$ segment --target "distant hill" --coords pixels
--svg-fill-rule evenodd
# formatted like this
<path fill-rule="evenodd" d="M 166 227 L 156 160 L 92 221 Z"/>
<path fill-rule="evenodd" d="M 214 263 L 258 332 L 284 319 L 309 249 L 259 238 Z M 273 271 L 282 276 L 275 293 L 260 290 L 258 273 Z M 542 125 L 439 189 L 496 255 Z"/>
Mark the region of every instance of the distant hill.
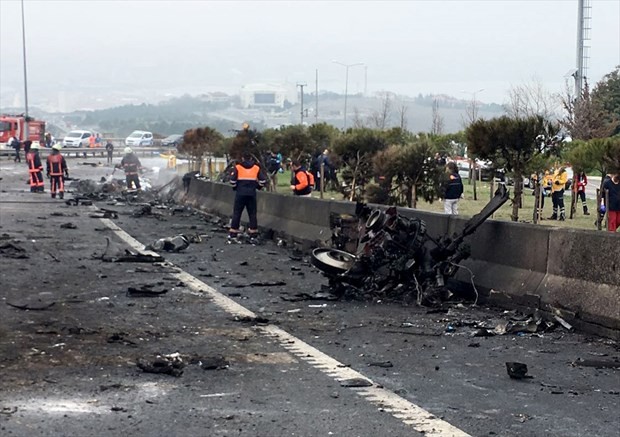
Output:
<path fill-rule="evenodd" d="M 31 110 L 32 114 L 47 121 L 51 133 L 60 138 L 68 130 L 79 128 L 90 129 L 118 137 L 124 137 L 136 129 L 147 130 L 162 136 L 181 133 L 188 129 L 199 126 L 211 126 L 225 135 L 230 135 L 233 129 L 238 129 L 243 122 L 248 122 L 258 129 L 300 123 L 301 105 L 287 105 L 286 109 L 240 109 L 238 97 L 217 92 L 217 95 L 185 96 L 174 98 L 155 104 L 126 105 L 100 110 L 80 111 L 64 114 Z M 444 122 L 444 133 L 462 131 L 469 102 L 444 95 L 420 95 L 415 98 L 388 94 L 390 102 L 386 126 L 399 126 L 401 122 L 401 111 L 405 108 L 405 121 L 407 129 L 414 132 L 430 131 L 432 123 L 432 107 L 434 100 L 438 102 L 440 115 Z M 363 125 L 375 128 L 373 119 L 381 113 L 386 97 L 386 93 L 370 97 L 352 95 L 347 98 L 347 126 Z M 332 92 L 319 95 L 318 121 L 332 124 L 338 127 L 343 127 L 344 96 Z M 497 104 L 478 104 L 478 115 L 483 118 L 490 118 L 504 114 L 502 106 Z M 316 100 L 314 95 L 304 95 L 305 109 L 308 115 L 303 120 L 310 124 L 316 122 L 315 112 Z"/>

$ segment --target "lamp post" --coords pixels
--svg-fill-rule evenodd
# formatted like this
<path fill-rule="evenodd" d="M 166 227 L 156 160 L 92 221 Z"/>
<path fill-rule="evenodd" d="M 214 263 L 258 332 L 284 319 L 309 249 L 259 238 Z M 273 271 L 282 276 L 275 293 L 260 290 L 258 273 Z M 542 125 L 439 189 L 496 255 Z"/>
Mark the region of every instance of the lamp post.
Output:
<path fill-rule="evenodd" d="M 23 58 L 24 87 L 25 99 L 25 112 L 24 131 L 23 136 L 24 140 L 29 139 L 29 131 L 28 122 L 29 118 L 28 97 L 27 81 L 26 54 L 25 28 L 24 8 L 24 4 L 23 0 L 21 0 L 22 29 Z"/>
<path fill-rule="evenodd" d="M 345 94 L 344 111 L 344 115 L 343 130 L 347 131 L 346 130 L 347 124 L 347 110 L 348 88 L 348 82 L 349 68 L 351 67 L 364 65 L 364 63 L 359 63 L 347 64 L 340 62 L 336 60 L 332 60 L 332 62 L 338 64 L 346 68 L 345 85 Z"/>
<path fill-rule="evenodd" d="M 470 120 L 470 124 L 476 121 L 477 117 L 477 110 L 478 106 L 477 105 L 476 94 L 481 92 L 485 90 L 484 88 L 472 92 L 464 90 L 461 90 L 462 93 L 469 94 L 472 96 L 471 107 Z"/>
<path fill-rule="evenodd" d="M 476 94 L 480 92 L 484 91 L 484 89 L 478 89 L 478 90 L 471 92 L 464 90 L 460 92 L 472 95 L 471 108 L 468 114 L 470 119 L 469 120 L 470 125 L 474 123 L 477 119 L 478 108 L 476 98 Z M 468 179 L 470 185 L 473 178 L 473 190 L 474 200 L 477 200 L 477 192 L 476 181 L 478 174 L 476 168 L 476 161 L 470 157 L 468 152 L 469 163 L 470 167 L 469 177 Z M 493 178 L 490 179 L 493 181 Z M 493 189 L 490 190 L 493 192 Z"/>

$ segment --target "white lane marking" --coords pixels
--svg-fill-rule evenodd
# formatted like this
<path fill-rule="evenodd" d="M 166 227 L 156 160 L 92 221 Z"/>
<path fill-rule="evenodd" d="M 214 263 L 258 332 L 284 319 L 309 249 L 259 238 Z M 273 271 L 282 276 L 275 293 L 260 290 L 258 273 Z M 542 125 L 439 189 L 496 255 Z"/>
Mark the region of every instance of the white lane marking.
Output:
<path fill-rule="evenodd" d="M 350 388 L 366 400 L 392 415 L 404 423 L 413 427 L 416 431 L 424 433 L 428 437 L 471 437 L 467 433 L 442 420 L 426 410 L 418 406 L 388 390 L 376 386 L 372 380 L 347 366 L 285 331 L 273 325 L 254 327 L 260 332 L 278 341 L 281 346 L 299 358 L 307 362 L 322 372 L 339 381 L 357 378 L 365 379 L 374 385 L 367 387 Z M 227 297 L 205 283 L 182 270 L 172 275 L 186 284 L 193 294 L 197 292 L 210 297 L 217 306 L 234 316 L 249 317 L 256 317 L 256 314 Z M 144 250 L 144 246 L 109 219 L 99 219 L 107 226 L 114 231 L 118 237 L 136 251 L 145 254 L 156 254 L 155 252 Z"/>

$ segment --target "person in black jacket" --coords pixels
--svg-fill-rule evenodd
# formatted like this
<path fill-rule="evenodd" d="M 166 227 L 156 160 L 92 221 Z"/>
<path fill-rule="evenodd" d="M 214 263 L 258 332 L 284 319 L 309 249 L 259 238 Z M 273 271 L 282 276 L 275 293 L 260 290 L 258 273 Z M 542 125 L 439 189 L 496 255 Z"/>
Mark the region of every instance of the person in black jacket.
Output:
<path fill-rule="evenodd" d="M 115 166 L 117 168 L 121 168 L 125 171 L 127 189 L 129 190 L 132 189 L 141 190 L 141 187 L 139 178 L 139 174 L 142 168 L 139 158 L 135 155 L 130 147 L 126 147 L 124 150 L 125 154 L 120 163 Z"/>
<path fill-rule="evenodd" d="M 236 192 L 230 229 L 227 243 L 239 243 L 240 223 L 243 210 L 247 209 L 249 220 L 248 236 L 250 244 L 256 244 L 258 235 L 256 191 L 263 188 L 267 182 L 267 178 L 262 170 L 255 162 L 251 154 L 247 153 L 243 154 L 241 162 L 237 163 L 232 170 L 230 176 L 230 182 Z"/>
<path fill-rule="evenodd" d="M 108 140 L 105 146 L 107 153 L 107 163 L 112 163 L 113 159 L 114 146 L 112 142 Z"/>
<path fill-rule="evenodd" d="M 447 214 L 458 215 L 458 203 L 463 193 L 463 185 L 462 180 L 458 172 L 458 168 L 455 162 L 449 162 L 446 166 L 446 172 L 448 175 L 444 188 L 445 192 L 444 199 L 444 212 Z"/>

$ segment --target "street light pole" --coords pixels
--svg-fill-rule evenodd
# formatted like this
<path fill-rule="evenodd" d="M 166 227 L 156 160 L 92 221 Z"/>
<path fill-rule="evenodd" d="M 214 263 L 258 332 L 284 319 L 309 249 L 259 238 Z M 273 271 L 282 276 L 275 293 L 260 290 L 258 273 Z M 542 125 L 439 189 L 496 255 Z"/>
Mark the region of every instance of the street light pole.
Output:
<path fill-rule="evenodd" d="M 345 67 L 346 71 L 345 80 L 345 92 L 344 113 L 343 130 L 347 131 L 346 130 L 347 124 L 347 111 L 348 89 L 348 84 L 349 68 L 352 67 L 365 65 L 362 63 L 345 64 L 333 59 L 332 62 L 340 65 Z"/>
<path fill-rule="evenodd" d="M 472 107 L 470 117 L 471 118 L 470 123 L 472 123 L 476 121 L 477 117 L 477 105 L 476 94 L 481 92 L 485 90 L 484 88 L 472 92 L 464 90 L 460 92 L 472 95 L 472 101 L 471 103 Z"/>
<path fill-rule="evenodd" d="M 25 131 L 23 136 L 25 140 L 29 139 L 29 133 L 28 122 L 29 116 L 28 95 L 27 82 L 26 51 L 25 28 L 24 6 L 24 2 L 25 1 L 21 0 L 22 29 L 23 60 L 24 87 L 25 99 L 25 116 L 24 129 Z"/>
<path fill-rule="evenodd" d="M 297 86 L 300 87 L 300 91 L 301 97 L 300 96 L 301 112 L 300 110 L 301 118 L 301 125 L 303 125 L 304 113 L 304 87 L 308 85 L 305 83 L 302 84 L 298 83 Z"/>

